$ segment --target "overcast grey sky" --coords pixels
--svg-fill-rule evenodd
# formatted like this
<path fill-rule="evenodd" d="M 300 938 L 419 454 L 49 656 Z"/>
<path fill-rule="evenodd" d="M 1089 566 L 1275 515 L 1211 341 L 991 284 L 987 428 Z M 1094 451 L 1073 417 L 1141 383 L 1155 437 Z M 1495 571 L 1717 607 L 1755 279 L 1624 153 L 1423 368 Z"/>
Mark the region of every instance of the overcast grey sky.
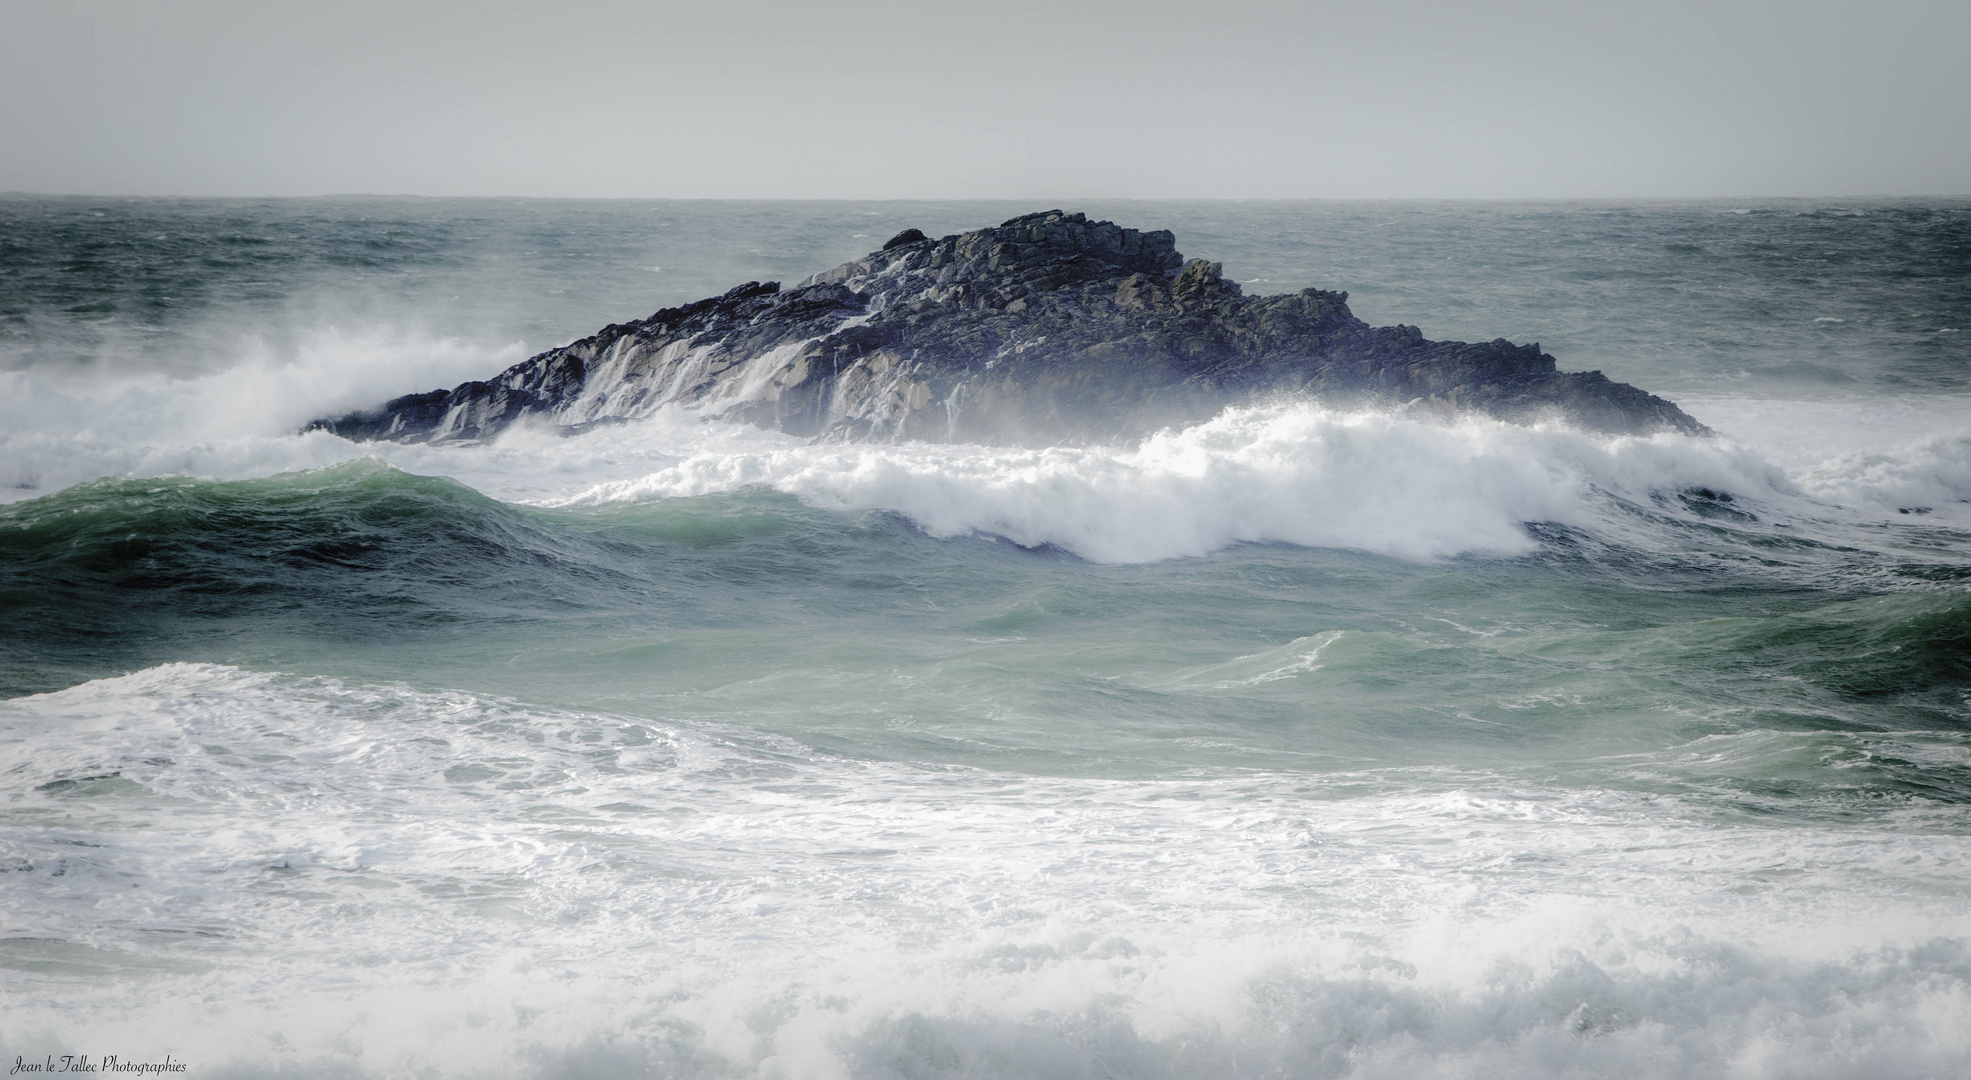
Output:
<path fill-rule="evenodd" d="M 640 3 L 371 2 L 0 0 L 0 190 L 120 194 L 494 194 L 633 197 L 1462 197 L 1971 194 L 1971 2 L 1435 3 L 974 2 Z"/>

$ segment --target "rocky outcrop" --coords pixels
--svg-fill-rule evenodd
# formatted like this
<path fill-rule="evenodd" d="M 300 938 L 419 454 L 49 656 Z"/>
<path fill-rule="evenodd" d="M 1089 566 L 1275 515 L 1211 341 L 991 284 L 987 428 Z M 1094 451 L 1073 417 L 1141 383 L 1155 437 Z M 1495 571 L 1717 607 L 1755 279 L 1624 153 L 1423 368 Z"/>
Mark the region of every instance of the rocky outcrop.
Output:
<path fill-rule="evenodd" d="M 1707 431 L 1672 403 L 1594 372 L 1562 374 L 1536 344 L 1429 342 L 1415 326 L 1372 327 L 1350 314 L 1345 293 L 1308 289 L 1292 294 L 1248 298 L 1215 262 L 1182 259 L 1170 231 L 1140 231 L 1055 211 L 1021 216 L 994 228 L 933 239 L 907 229 L 877 251 L 784 290 L 776 283 L 748 283 L 719 296 L 619 325 L 517 364 L 491 380 L 399 398 L 375 409 L 310 424 L 353 439 L 432 441 L 483 439 L 528 418 L 569 429 L 675 409 L 819 438 L 1029 443 L 1124 437 L 1214 413 L 1230 403 L 1293 395 L 1449 413 L 1470 410 L 1520 422 L 1554 418 L 1604 432 Z"/>

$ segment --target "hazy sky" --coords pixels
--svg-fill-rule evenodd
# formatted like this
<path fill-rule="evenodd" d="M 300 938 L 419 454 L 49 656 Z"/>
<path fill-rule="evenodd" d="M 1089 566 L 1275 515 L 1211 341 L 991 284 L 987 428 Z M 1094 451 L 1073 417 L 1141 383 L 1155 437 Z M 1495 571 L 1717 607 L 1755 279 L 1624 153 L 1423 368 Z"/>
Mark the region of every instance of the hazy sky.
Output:
<path fill-rule="evenodd" d="M 374 193 L 677 197 L 1459 197 L 1971 194 L 1971 1 L 1849 3 L 1433 3 L 981 2 L 629 3 L 369 2 L 0 0 L 0 190 L 121 194 L 271 194 Z"/>

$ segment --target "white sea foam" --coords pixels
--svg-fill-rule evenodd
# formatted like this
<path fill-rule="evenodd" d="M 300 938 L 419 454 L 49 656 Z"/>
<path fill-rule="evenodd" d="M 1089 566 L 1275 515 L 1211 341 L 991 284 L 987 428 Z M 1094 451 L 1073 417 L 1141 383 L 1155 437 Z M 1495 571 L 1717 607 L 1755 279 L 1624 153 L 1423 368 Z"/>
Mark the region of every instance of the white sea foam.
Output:
<path fill-rule="evenodd" d="M 1374 411 L 1346 412 L 1298 401 L 1264 408 L 1232 408 L 1209 422 L 1159 434 L 1134 447 L 1057 447 L 1037 450 L 919 444 L 702 446 L 650 475 L 599 484 L 553 504 L 586 505 L 650 500 L 768 486 L 826 506 L 900 511 L 936 536 L 990 533 L 1030 546 L 1054 544 L 1100 562 L 1135 562 L 1204 554 L 1240 541 L 1348 548 L 1422 559 L 1472 552 L 1519 553 L 1535 546 L 1521 525 L 1528 521 L 1588 522 L 1590 490 L 1601 487 L 1644 498 L 1654 491 L 1700 485 L 1765 493 L 1786 487 L 1782 476 L 1733 444 L 1674 436 L 1611 439 L 1553 426 L 1527 427 L 1478 418 L 1449 422 Z"/>
<path fill-rule="evenodd" d="M 523 357 L 519 344 L 491 347 L 376 328 L 352 333 L 326 326 L 300 336 L 291 351 L 248 336 L 233 342 L 234 363 L 190 379 L 155 374 L 68 372 L 39 368 L 0 372 L 0 501 L 19 501 L 103 477 L 182 475 L 236 480 L 318 467 L 361 456 L 365 452 L 342 439 L 294 433 L 314 417 L 374 404 L 393 396 L 489 374 Z"/>
<path fill-rule="evenodd" d="M 1277 681 L 1320 670 L 1322 653 L 1344 635 L 1344 631 L 1328 631 L 1299 638 L 1283 646 L 1184 673 L 1168 683 L 1173 688 L 1200 687 L 1213 690 L 1219 690 Z"/>
<path fill-rule="evenodd" d="M 1971 522 L 1971 426 L 1950 406 L 1886 400 L 1864 405 L 1731 401 L 1693 402 L 1728 438 L 1610 438 L 1550 425 L 1526 427 L 1474 417 L 1454 422 L 1396 412 L 1341 411 L 1302 401 L 1235 410 L 1129 447 L 994 448 L 971 445 L 812 444 L 776 433 L 698 420 L 674 410 L 570 437 L 523 426 L 481 446 L 404 446 L 292 433 L 308 417 L 497 367 L 522 351 L 382 334 L 352 337 L 323 332 L 292 356 L 253 352 L 229 371 L 187 380 L 141 377 L 68 384 L 40 370 L 0 373 L 0 500 L 15 502 L 103 476 L 257 477 L 375 456 L 407 471 L 454 476 L 497 498 L 559 506 L 592 506 L 770 487 L 825 507 L 902 513 L 934 535 L 993 534 L 1030 546 L 1054 544 L 1096 561 L 1131 562 L 1204 554 L 1238 542 L 1274 542 L 1359 549 L 1413 559 L 1530 551 L 1529 520 L 1595 526 L 1597 492 L 1637 502 L 1701 486 L 1781 502 L 1798 495 L 1880 516 L 1915 510 Z"/>
<path fill-rule="evenodd" d="M 1691 408 L 1726 433 L 1748 444 L 1782 468 L 1803 491 L 1831 503 L 1890 513 L 1921 509 L 1953 523 L 1971 524 L 1971 414 L 1956 399 L 1878 397 L 1854 401 L 1833 402 L 1772 399 L 1722 399 L 1691 402 Z"/>
<path fill-rule="evenodd" d="M 1971 1061 L 1971 923 L 1949 887 L 1964 872 L 1959 830 L 1921 816 L 1769 826 L 1673 799 L 1438 768 L 1335 775 L 1233 771 L 1148 781 L 1023 776 L 850 759 L 759 734 L 530 707 L 499 699 L 179 663 L 0 705 L 0 768 L 14 811 L 0 826 L 11 889 L 0 895 L 0 959 L 31 974 L 0 984 L 0 1054 L 167 1052 L 212 1076 L 711 1076 L 766 1077 L 1756 1076 L 1951 1075 Z"/>

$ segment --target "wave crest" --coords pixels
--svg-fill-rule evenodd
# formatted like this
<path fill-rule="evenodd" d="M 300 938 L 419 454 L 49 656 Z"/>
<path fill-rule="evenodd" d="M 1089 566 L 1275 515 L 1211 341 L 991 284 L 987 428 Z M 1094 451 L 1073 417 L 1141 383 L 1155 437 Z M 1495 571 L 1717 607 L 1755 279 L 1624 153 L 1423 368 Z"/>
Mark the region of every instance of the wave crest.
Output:
<path fill-rule="evenodd" d="M 995 534 L 1029 547 L 1055 545 L 1097 562 L 1130 563 L 1206 554 L 1243 541 L 1341 548 L 1423 560 L 1473 553 L 1521 554 L 1537 547 L 1521 524 L 1532 520 L 1587 525 L 1589 493 L 1601 488 L 1644 498 L 1653 490 L 1699 485 L 1727 489 L 1783 490 L 1785 479 L 1753 455 L 1727 443 L 1675 435 L 1606 438 L 1558 426 L 1519 426 L 1480 417 L 1447 422 L 1388 412 L 1348 412 L 1302 402 L 1228 410 L 1207 423 L 1161 432 L 1136 447 L 1079 446 L 1033 449 L 913 444 L 705 446 L 643 477 L 600 483 L 548 505 L 589 506 L 711 494 L 762 485 L 834 508 L 901 512 L 933 535 Z"/>

